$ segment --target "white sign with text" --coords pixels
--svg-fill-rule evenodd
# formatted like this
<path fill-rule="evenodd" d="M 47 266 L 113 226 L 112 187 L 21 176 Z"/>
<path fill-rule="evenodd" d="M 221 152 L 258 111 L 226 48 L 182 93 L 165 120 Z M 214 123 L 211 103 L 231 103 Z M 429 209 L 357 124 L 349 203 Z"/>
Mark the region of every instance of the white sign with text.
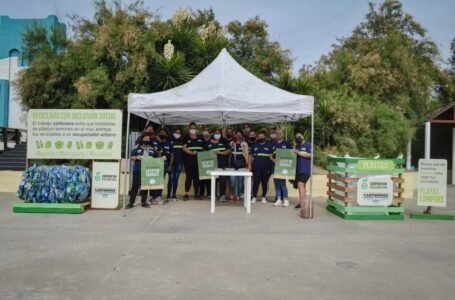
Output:
<path fill-rule="evenodd" d="M 92 184 L 91 207 L 94 208 L 103 208 L 112 209 L 117 208 L 119 201 L 119 167 L 120 167 L 118 162 L 102 162 L 94 161 L 92 168 L 93 171 L 92 176 Z"/>
<path fill-rule="evenodd" d="M 359 205 L 370 206 L 388 206 L 392 204 L 394 195 L 393 190 L 393 182 L 389 176 L 370 176 L 359 179 L 357 189 L 357 202 Z"/>
<path fill-rule="evenodd" d="M 447 160 L 441 159 L 419 159 L 418 180 L 418 185 L 417 206 L 428 206 L 445 207 L 447 203 Z"/>

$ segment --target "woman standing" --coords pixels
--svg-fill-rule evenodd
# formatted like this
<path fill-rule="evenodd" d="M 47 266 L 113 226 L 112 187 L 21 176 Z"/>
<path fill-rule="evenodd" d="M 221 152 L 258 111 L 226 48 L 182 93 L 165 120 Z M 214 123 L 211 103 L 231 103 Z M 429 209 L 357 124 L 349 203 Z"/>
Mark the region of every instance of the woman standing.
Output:
<path fill-rule="evenodd" d="M 247 143 L 244 140 L 243 136 L 242 131 L 238 130 L 235 134 L 235 141 L 231 142 L 230 149 L 231 147 L 230 166 L 236 170 L 247 167 L 249 147 Z M 240 176 L 230 176 L 230 187 L 232 195 L 231 195 L 230 199 L 235 201 L 239 201 L 244 189 L 244 177 Z"/>
<path fill-rule="evenodd" d="M 312 148 L 310 143 L 304 141 L 303 130 L 297 130 L 295 136 L 295 140 L 296 144 L 294 150 L 297 156 L 297 169 L 295 181 L 294 185 L 295 184 L 299 191 L 300 203 L 294 208 L 300 208 L 305 196 L 306 190 L 306 184 L 309 179 L 311 175 L 311 162 Z"/>
<path fill-rule="evenodd" d="M 169 174 L 169 179 L 167 187 L 167 198 L 176 201 L 177 199 L 176 194 L 178 186 L 179 177 L 183 166 L 183 149 L 181 130 L 180 128 L 176 128 L 170 141 L 172 145 L 173 153 L 173 162 L 172 167 Z"/>
<path fill-rule="evenodd" d="M 203 198 L 206 190 L 207 192 L 207 197 L 210 197 L 211 193 L 211 180 L 209 179 L 200 179 L 199 184 L 200 190 L 199 195 Z M 203 145 L 205 151 L 207 149 L 207 145 L 211 142 L 211 135 L 210 130 L 208 127 L 204 127 L 202 135 L 203 140 L 204 144 Z"/>
<path fill-rule="evenodd" d="M 199 193 L 199 179 L 198 168 L 197 153 L 204 150 L 203 146 L 204 144 L 202 137 L 197 134 L 197 128 L 196 123 L 192 122 L 189 125 L 189 136 L 185 140 L 183 146 L 185 169 L 186 175 L 185 186 L 185 190 L 184 201 L 190 200 L 188 194 L 190 190 L 192 183 L 194 188 L 195 198 L 196 199 L 201 201 L 201 197 Z"/>
<path fill-rule="evenodd" d="M 266 204 L 267 202 L 266 195 L 267 197 L 268 182 L 271 175 L 272 165 L 271 156 L 273 152 L 273 145 L 265 139 L 265 132 L 261 131 L 258 135 L 257 141 L 251 148 L 251 155 L 252 161 L 249 168 L 253 170 L 253 197 L 250 203 L 256 203 L 257 194 L 259 187 L 260 183 L 262 187 L 262 199 L 261 203 Z"/>
<path fill-rule="evenodd" d="M 160 157 L 164 159 L 164 177 L 171 171 L 173 164 L 174 159 L 173 156 L 173 147 L 171 142 L 168 138 L 168 133 L 165 128 L 161 128 L 158 135 L 160 142 Z M 154 190 L 151 192 L 152 198 L 152 204 L 163 205 L 162 193 L 162 189 L 159 190 Z M 169 193 L 167 199 L 169 201 Z"/>
<path fill-rule="evenodd" d="M 285 207 L 289 206 L 288 195 L 288 190 L 286 184 L 286 179 L 280 179 L 274 178 L 274 183 L 276 194 L 276 202 L 272 205 L 277 206 L 281 206 L 281 205 Z M 272 160 L 275 164 L 276 152 L 277 149 L 293 149 L 290 143 L 284 139 L 282 129 L 275 129 L 275 141 L 273 144 L 273 153 Z"/>
<path fill-rule="evenodd" d="M 227 145 L 225 141 L 221 140 L 222 138 L 222 131 L 219 129 L 215 129 L 214 137 L 212 141 L 208 143 L 206 147 L 208 151 L 214 151 L 217 155 L 218 168 L 225 169 L 228 165 L 228 158 L 231 152 L 229 145 Z M 225 202 L 226 200 L 226 189 L 228 176 L 220 176 L 218 182 L 219 180 L 219 189 L 220 201 Z"/>

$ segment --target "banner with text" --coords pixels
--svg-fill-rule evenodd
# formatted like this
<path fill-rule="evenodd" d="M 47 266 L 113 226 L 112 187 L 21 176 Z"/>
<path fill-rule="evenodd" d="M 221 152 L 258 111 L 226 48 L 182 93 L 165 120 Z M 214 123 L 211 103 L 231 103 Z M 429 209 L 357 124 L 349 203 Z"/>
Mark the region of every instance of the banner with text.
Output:
<path fill-rule="evenodd" d="M 276 159 L 274 173 L 274 178 L 279 179 L 295 179 L 296 165 L 297 157 L 293 149 L 276 149 Z"/>
<path fill-rule="evenodd" d="M 27 158 L 33 159 L 121 159 L 122 130 L 122 113 L 120 110 L 72 109 L 33 109 L 28 112 L 27 127 Z"/>
<path fill-rule="evenodd" d="M 447 160 L 439 159 L 419 159 L 418 180 L 418 185 L 417 206 L 428 206 L 445 207 L 447 202 Z"/>
<path fill-rule="evenodd" d="M 199 179 L 211 179 L 210 172 L 218 168 L 217 154 L 212 151 L 203 151 L 197 153 Z"/>
<path fill-rule="evenodd" d="M 104 162 L 94 161 L 92 167 L 93 177 L 92 183 L 91 206 L 93 208 L 100 208 L 113 209 L 117 208 L 119 201 L 119 162 Z"/>
<path fill-rule="evenodd" d="M 369 176 L 364 178 L 360 178 L 357 184 L 357 202 L 359 205 L 372 206 L 388 206 L 392 204 L 394 196 L 394 186 L 391 176 Z"/>
<path fill-rule="evenodd" d="M 164 160 L 160 158 L 146 157 L 141 160 L 141 189 L 146 190 L 156 190 L 163 189 L 164 185 Z"/>

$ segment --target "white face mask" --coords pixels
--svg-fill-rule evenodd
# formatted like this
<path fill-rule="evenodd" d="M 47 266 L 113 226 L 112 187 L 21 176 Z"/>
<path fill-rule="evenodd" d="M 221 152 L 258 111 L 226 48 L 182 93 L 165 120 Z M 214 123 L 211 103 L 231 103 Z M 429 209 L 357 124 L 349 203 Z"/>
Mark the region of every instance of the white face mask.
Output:
<path fill-rule="evenodd" d="M 221 134 L 215 134 L 214 137 L 217 141 L 218 140 L 221 138 Z"/>
<path fill-rule="evenodd" d="M 181 134 L 175 133 L 173 135 L 175 139 L 179 139 L 181 136 Z"/>
<path fill-rule="evenodd" d="M 197 133 L 196 129 L 190 129 L 189 132 L 191 134 L 196 134 Z"/>

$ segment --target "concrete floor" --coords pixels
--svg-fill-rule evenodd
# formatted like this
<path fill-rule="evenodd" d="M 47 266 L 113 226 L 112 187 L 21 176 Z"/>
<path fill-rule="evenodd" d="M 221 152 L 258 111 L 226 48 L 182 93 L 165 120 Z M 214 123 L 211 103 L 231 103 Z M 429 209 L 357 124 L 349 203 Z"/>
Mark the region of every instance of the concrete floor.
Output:
<path fill-rule="evenodd" d="M 13 214 L 11 210 L 14 194 L 0 192 L 0 299 L 238 299 L 453 299 L 455 294 L 455 224 L 451 221 L 428 221 L 407 219 L 403 221 L 345 221 L 325 211 L 323 199 L 316 199 L 314 220 L 302 220 L 294 208 L 275 208 L 270 205 L 254 204 L 251 215 L 247 215 L 240 206 L 218 206 L 216 214 L 209 214 L 209 201 L 195 201 L 171 203 L 165 206 L 145 209 L 138 206 L 131 210 L 126 218 L 118 211 L 91 210 L 81 215 Z M 444 212 L 455 214 L 455 188 L 449 188 L 450 207 Z M 414 209 L 413 200 L 405 205 Z"/>

